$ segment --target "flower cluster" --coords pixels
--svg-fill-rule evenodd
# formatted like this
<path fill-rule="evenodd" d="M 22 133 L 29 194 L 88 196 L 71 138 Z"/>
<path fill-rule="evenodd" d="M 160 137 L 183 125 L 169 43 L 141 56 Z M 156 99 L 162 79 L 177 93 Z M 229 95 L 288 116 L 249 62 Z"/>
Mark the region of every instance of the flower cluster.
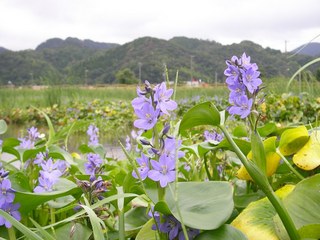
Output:
<path fill-rule="evenodd" d="M 100 156 L 99 154 L 92 153 L 88 153 L 90 154 L 87 154 L 87 159 L 88 161 L 84 164 L 85 168 L 85 173 L 90 175 L 90 179 L 95 179 L 95 174 L 101 173 L 101 168 L 103 161 Z"/>
<path fill-rule="evenodd" d="M 169 240 L 179 239 L 180 240 L 185 240 L 185 237 L 182 228 L 181 223 L 172 215 L 165 215 L 163 216 L 164 220 L 162 223 L 160 220 L 159 214 L 155 213 L 154 216 L 156 222 L 160 232 L 168 234 Z M 190 239 L 194 239 L 200 232 L 198 229 L 188 228 L 187 227 L 187 232 L 189 240 Z M 151 229 L 156 230 L 156 225 L 153 225 Z"/>
<path fill-rule="evenodd" d="M 11 181 L 7 178 L 9 174 L 10 173 L 6 171 L 2 168 L 0 168 L 0 209 L 6 212 L 12 216 L 17 220 L 19 221 L 21 220 L 21 216 L 18 210 L 21 204 L 17 203 L 13 203 L 14 201 L 15 195 L 14 191 L 11 187 Z M 2 216 L 0 216 L 0 226 L 6 225 L 4 226 L 7 228 L 11 228 L 12 224 Z M 0 167 L 2 166 L 0 162 Z"/>
<path fill-rule="evenodd" d="M 27 136 L 23 138 L 19 138 L 20 142 L 21 141 L 19 146 L 23 149 L 30 149 L 34 148 L 36 140 L 39 138 L 40 138 L 40 133 L 39 133 L 37 128 L 36 127 L 32 127 L 27 130 L 28 134 Z"/>
<path fill-rule="evenodd" d="M 136 171 L 131 172 L 134 178 L 144 180 L 148 177 L 154 181 L 159 182 L 162 188 L 166 187 L 168 183 L 175 181 L 176 173 L 175 160 L 184 156 L 184 153 L 177 150 L 181 145 L 181 141 L 176 140 L 174 137 L 168 136 L 170 125 L 165 125 L 163 129 L 158 143 L 152 143 L 145 139 L 140 140 L 143 145 L 146 145 L 151 147 L 147 155 L 141 152 L 141 157 L 136 159 L 139 166 Z M 152 129 L 156 124 L 161 116 L 169 116 L 171 111 L 175 110 L 177 107 L 177 103 L 169 98 L 173 93 L 173 89 L 167 89 L 165 83 L 158 84 L 152 89 L 149 82 L 145 81 L 145 90 L 141 91 L 138 87 L 137 93 L 138 97 L 131 102 L 138 119 L 134 121 L 134 126 L 140 129 L 147 130 Z"/>
<path fill-rule="evenodd" d="M 40 174 L 38 180 L 39 185 L 34 188 L 34 192 L 38 193 L 45 192 L 49 192 L 53 190 L 53 186 L 57 183 L 60 177 L 64 174 L 65 174 L 69 166 L 67 162 L 62 160 L 58 160 L 54 162 L 52 158 L 50 157 L 45 153 L 38 153 L 34 161 L 34 163 L 41 167 Z M 48 158 L 47 160 L 45 159 Z"/>
<path fill-rule="evenodd" d="M 229 113 L 233 115 L 238 115 L 242 118 L 246 118 L 251 112 L 255 98 L 260 89 L 259 87 L 262 83 L 262 80 L 259 78 L 260 74 L 258 67 L 256 63 L 250 63 L 250 56 L 247 57 L 244 52 L 243 55 L 239 58 L 235 56 L 232 57 L 231 60 L 227 60 L 226 63 L 228 67 L 224 72 L 225 76 L 227 76 L 226 82 L 230 91 L 229 98 L 229 102 L 232 106 L 228 108 Z"/>
<path fill-rule="evenodd" d="M 211 131 L 205 130 L 203 135 L 205 139 L 206 142 L 217 142 L 217 143 L 221 142 L 224 138 L 223 134 L 219 134 L 219 133 L 215 131 Z"/>
<path fill-rule="evenodd" d="M 89 137 L 89 141 L 88 145 L 95 146 L 99 145 L 99 129 L 94 125 L 89 125 L 87 132 L 87 134 Z"/>
<path fill-rule="evenodd" d="M 169 98 L 173 95 L 173 89 L 169 89 L 167 90 L 165 82 L 157 85 L 152 89 L 150 84 L 146 80 L 145 85 L 145 90 L 143 91 L 138 88 L 137 93 L 138 97 L 132 100 L 132 105 L 136 114 L 138 119 L 134 121 L 134 126 L 140 129 L 148 130 L 153 128 L 157 122 L 159 117 L 163 114 L 170 115 L 169 111 L 174 111 L 177 107 L 177 103 Z"/>

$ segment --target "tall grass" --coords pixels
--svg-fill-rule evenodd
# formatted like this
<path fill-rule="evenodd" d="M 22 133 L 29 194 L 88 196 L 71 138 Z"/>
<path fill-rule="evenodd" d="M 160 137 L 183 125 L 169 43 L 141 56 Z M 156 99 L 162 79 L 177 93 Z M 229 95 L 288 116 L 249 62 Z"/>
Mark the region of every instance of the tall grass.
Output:
<path fill-rule="evenodd" d="M 55 104 L 60 105 L 67 105 L 71 102 L 78 101 L 90 101 L 97 99 L 115 101 L 119 100 L 130 101 L 136 97 L 136 85 L 127 85 L 123 86 L 119 85 L 111 85 L 109 86 L 98 87 L 68 86 L 61 86 L 51 87 L 44 89 L 20 88 L 0 88 L 0 109 L 3 111 L 9 111 L 13 108 L 24 108 L 32 105 L 38 107 L 49 107 Z M 196 87 L 178 86 L 176 96 L 177 100 L 182 99 L 190 99 L 194 97 L 200 97 L 208 98 L 217 96 L 226 98 L 228 95 L 226 86 L 222 84 L 220 85 L 212 85 Z M 314 96 L 320 96 L 320 83 L 316 81 L 300 81 L 297 79 L 290 84 L 290 92 L 297 94 L 304 92 L 308 92 Z M 285 92 L 288 79 L 278 78 L 264 80 L 265 88 L 266 86 L 265 92 L 272 92 L 277 94 L 281 94 Z"/>

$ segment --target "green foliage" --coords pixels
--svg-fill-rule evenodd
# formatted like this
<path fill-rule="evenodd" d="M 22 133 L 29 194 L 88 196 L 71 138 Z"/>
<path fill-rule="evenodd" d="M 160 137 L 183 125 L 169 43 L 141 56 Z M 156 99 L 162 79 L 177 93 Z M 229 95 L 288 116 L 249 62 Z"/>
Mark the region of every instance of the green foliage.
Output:
<path fill-rule="evenodd" d="M 119 70 L 115 75 L 117 83 L 124 84 L 137 84 L 138 82 L 138 80 L 135 75 L 133 71 L 132 71 L 128 68 L 127 68 Z"/>

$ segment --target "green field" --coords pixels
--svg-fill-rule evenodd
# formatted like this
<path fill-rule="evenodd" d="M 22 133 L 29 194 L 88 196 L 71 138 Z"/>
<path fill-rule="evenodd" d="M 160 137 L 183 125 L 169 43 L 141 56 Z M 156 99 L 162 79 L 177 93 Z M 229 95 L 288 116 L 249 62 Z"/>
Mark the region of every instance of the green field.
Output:
<path fill-rule="evenodd" d="M 3 88 L 5 87 L 0 88 L 0 109 L 7 111 L 13 108 L 24 108 L 32 105 L 38 107 L 47 107 L 55 105 L 67 105 L 71 102 L 78 101 L 84 102 L 99 99 L 105 101 L 115 101 L 119 100 L 130 101 L 136 96 L 136 85 L 105 85 L 103 86 L 67 86 L 41 87 Z M 192 87 L 184 85 L 178 85 L 176 93 L 176 100 L 187 99 L 200 96 L 206 98 L 216 97 L 227 98 L 227 90 L 226 86 L 222 84 L 218 85 L 208 85 L 196 87 Z M 298 94 L 301 92 L 307 92 L 312 96 L 320 96 L 320 82 L 303 82 L 293 81 L 288 91 Z M 269 93 L 281 94 L 286 92 L 286 88 L 288 79 L 276 78 L 278 79 L 272 79 L 264 80 L 265 86 L 264 92 Z"/>

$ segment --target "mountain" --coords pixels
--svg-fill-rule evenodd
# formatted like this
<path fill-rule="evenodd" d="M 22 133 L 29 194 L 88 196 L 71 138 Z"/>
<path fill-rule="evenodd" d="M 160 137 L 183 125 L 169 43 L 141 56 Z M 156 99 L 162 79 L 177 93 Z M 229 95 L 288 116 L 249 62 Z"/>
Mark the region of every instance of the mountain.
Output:
<path fill-rule="evenodd" d="M 319 57 L 320 55 L 320 43 L 318 42 L 313 42 L 306 44 L 299 47 L 295 49 L 291 52 L 292 54 L 296 53 L 304 55 L 306 55 L 314 57 Z"/>
<path fill-rule="evenodd" d="M 9 51 L 9 50 L 3 47 L 0 47 L 0 53 L 7 51 Z"/>
<path fill-rule="evenodd" d="M 30 84 L 107 84 L 116 82 L 116 73 L 127 68 L 134 72 L 136 77 L 141 76 L 141 80 L 148 80 L 152 82 L 161 82 L 166 75 L 166 68 L 170 80 L 174 80 L 179 70 L 179 81 L 187 81 L 193 78 L 201 79 L 206 82 L 224 81 L 223 73 L 226 67 L 225 60 L 235 55 L 239 56 L 244 52 L 251 56 L 252 61 L 257 63 L 264 79 L 279 76 L 290 76 L 301 66 L 313 59 L 311 56 L 297 55 L 288 59 L 288 54 L 284 54 L 277 50 L 262 47 L 252 41 L 244 41 L 239 44 L 223 45 L 217 42 L 183 37 L 175 37 L 169 40 L 147 37 L 142 37 L 122 45 L 111 43 L 100 43 L 89 40 L 81 40 L 74 38 L 68 38 L 64 40 L 57 38 L 50 39 L 39 45 L 35 50 L 19 51 L 15 52 L 7 51 L 0 53 L 0 85 L 6 84 L 10 81 L 17 85 Z"/>
<path fill-rule="evenodd" d="M 42 43 L 36 47 L 36 51 L 42 50 L 45 49 L 58 49 L 70 47 L 77 47 L 81 48 L 97 50 L 102 49 L 109 49 L 117 46 L 120 44 L 111 43 L 107 43 L 95 42 L 91 40 L 87 39 L 86 40 L 82 40 L 75 38 L 74 38 L 69 37 L 64 40 L 59 38 L 53 38 L 48 40 L 43 43 Z"/>

